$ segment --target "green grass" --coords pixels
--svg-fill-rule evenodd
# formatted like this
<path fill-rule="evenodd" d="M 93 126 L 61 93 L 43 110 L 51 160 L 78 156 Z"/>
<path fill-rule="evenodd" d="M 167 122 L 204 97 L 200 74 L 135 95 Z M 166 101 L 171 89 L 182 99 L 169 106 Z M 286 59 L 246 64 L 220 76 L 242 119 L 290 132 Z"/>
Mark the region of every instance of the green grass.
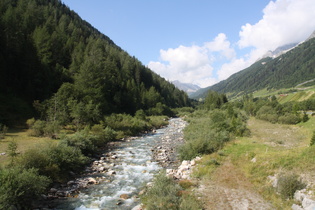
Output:
<path fill-rule="evenodd" d="M 4 139 L 0 140 L 0 153 L 7 153 L 8 145 L 10 141 L 14 140 L 17 142 L 18 146 L 17 151 L 18 153 L 22 153 L 31 148 L 36 147 L 40 147 L 41 144 L 45 144 L 49 142 L 58 142 L 58 140 L 53 140 L 49 138 L 45 137 L 36 137 L 28 136 L 27 131 L 26 129 L 9 129 Z M 1 155 L 0 158 L 0 167 L 3 166 L 9 162 L 9 158 L 7 154 L 5 155 Z"/>
<path fill-rule="evenodd" d="M 272 187 L 268 176 L 273 176 L 280 173 L 286 172 L 290 172 L 298 174 L 303 174 L 310 177 L 314 176 L 315 166 L 315 146 L 308 146 L 315 126 L 315 119 L 313 116 L 308 122 L 295 125 L 287 125 L 273 124 L 252 118 L 248 121 L 248 126 L 252 133 L 250 137 L 240 137 L 231 142 L 227 143 L 223 149 L 210 155 L 203 156 L 203 158 L 194 174 L 196 177 L 201 178 L 206 182 L 215 179 L 214 174 L 217 174 L 218 169 L 227 162 L 231 162 L 236 168 L 240 169 L 244 176 L 254 185 L 256 190 L 268 201 L 272 203 L 277 209 L 289 209 L 294 201 L 284 199 L 277 193 L 275 188 Z M 214 160 L 220 164 L 214 164 Z M 252 161 L 254 157 L 256 161 Z"/>

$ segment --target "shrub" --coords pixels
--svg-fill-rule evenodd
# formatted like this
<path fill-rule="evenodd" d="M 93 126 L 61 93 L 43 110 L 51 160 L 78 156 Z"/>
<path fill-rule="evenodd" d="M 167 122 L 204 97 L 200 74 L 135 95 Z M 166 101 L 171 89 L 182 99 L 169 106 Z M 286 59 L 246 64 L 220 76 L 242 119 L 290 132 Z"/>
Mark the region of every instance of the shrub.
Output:
<path fill-rule="evenodd" d="M 164 126 L 168 125 L 168 119 L 167 121 L 168 117 L 166 116 L 150 116 L 149 118 L 149 122 L 151 126 L 151 127 L 156 128 L 160 128 Z"/>
<path fill-rule="evenodd" d="M 105 130 L 101 124 L 95 124 L 91 129 L 91 133 L 95 136 L 93 143 L 96 147 L 102 147 L 106 146 L 106 144 L 110 141 L 115 139 L 117 134 L 114 130 L 109 127 L 106 127 Z"/>
<path fill-rule="evenodd" d="M 180 186 L 184 189 L 188 189 L 194 185 L 191 181 L 187 180 L 181 180 L 178 182 L 179 186 Z"/>
<path fill-rule="evenodd" d="M 15 209 L 31 209 L 31 201 L 38 197 L 42 193 L 43 193 L 48 186 L 50 181 L 47 177 L 39 175 L 36 169 L 32 168 L 32 169 L 11 168 L 7 169 L 0 169 L 0 209 L 10 209 L 15 207 Z"/>
<path fill-rule="evenodd" d="M 315 143 L 315 131 L 313 131 L 313 134 L 310 142 L 310 146 L 314 145 Z"/>
<path fill-rule="evenodd" d="M 165 175 L 165 173 L 160 173 L 155 177 L 153 186 L 147 190 L 146 194 L 142 197 L 142 200 L 145 205 L 146 210 L 151 210 L 178 209 L 180 204 L 180 198 L 177 193 L 181 190 L 179 186 L 170 178 Z"/>
<path fill-rule="evenodd" d="M 73 147 L 64 145 L 63 144 L 59 144 L 57 145 L 52 145 L 49 149 L 48 154 L 51 159 L 52 163 L 51 165 L 55 164 L 59 167 L 60 171 L 59 176 L 61 179 L 66 178 L 68 178 L 71 173 L 72 172 L 76 173 L 77 172 L 81 172 L 81 171 L 89 160 L 86 156 L 83 155 L 81 151 Z"/>
<path fill-rule="evenodd" d="M 5 136 L 8 130 L 8 127 L 0 123 L 0 140 L 5 138 Z"/>
<path fill-rule="evenodd" d="M 180 204 L 179 209 L 182 210 L 202 210 L 203 208 L 201 203 L 198 199 L 197 200 L 195 196 L 189 194 L 185 194 L 181 197 L 180 202 Z"/>
<path fill-rule="evenodd" d="M 28 135 L 37 137 L 45 135 L 44 134 L 44 130 L 46 125 L 45 121 L 37 120 L 36 120 L 33 125 L 28 132 Z"/>
<path fill-rule="evenodd" d="M 277 190 L 280 194 L 282 198 L 286 199 L 290 198 L 289 199 L 293 198 L 294 194 L 297 190 L 303 189 L 306 186 L 296 174 L 291 173 L 289 174 L 281 174 L 278 179 L 277 186 Z"/>
<path fill-rule="evenodd" d="M 113 129 L 118 132 L 120 131 L 124 133 L 123 137 L 124 136 L 131 136 L 136 135 L 147 130 L 151 127 L 149 123 L 145 120 L 140 119 L 136 117 L 132 117 L 131 115 L 123 114 L 113 114 L 109 116 L 106 116 L 102 124 L 105 127 L 109 127 Z"/>
<path fill-rule="evenodd" d="M 36 121 L 35 118 L 31 118 L 27 120 L 26 123 L 29 129 L 34 125 Z"/>
<path fill-rule="evenodd" d="M 88 158 L 83 155 L 77 148 L 68 146 L 69 145 L 59 144 L 55 144 L 43 145 L 39 148 L 28 149 L 25 153 L 18 158 L 17 163 L 21 168 L 29 169 L 34 168 L 37 170 L 40 175 L 44 175 L 50 177 L 54 181 L 62 181 L 69 177 L 71 172 L 79 172 L 84 167 L 88 160 Z"/>
<path fill-rule="evenodd" d="M 138 119 L 146 121 L 146 116 L 145 112 L 141 109 L 139 110 L 137 110 L 135 114 L 135 117 Z"/>
<path fill-rule="evenodd" d="M 279 117 L 279 122 L 283 124 L 296 124 L 300 122 L 301 121 L 300 117 L 294 114 L 290 113 L 286 113 L 285 115 Z"/>
<path fill-rule="evenodd" d="M 84 130 L 81 131 L 77 132 L 73 135 L 64 137 L 61 141 L 61 144 L 72 147 L 78 150 L 84 154 L 85 155 L 90 155 L 94 153 L 97 149 L 96 145 L 98 141 L 96 137 L 97 136 L 91 135 L 86 131 Z"/>
<path fill-rule="evenodd" d="M 47 122 L 45 123 L 44 132 L 44 136 L 45 136 L 52 138 L 57 138 L 58 135 L 61 129 L 60 123 L 57 121 L 50 121 L 52 122 Z"/>
<path fill-rule="evenodd" d="M 13 140 L 9 142 L 7 150 L 8 154 L 11 159 L 11 165 L 13 165 L 14 161 L 18 154 L 17 151 L 18 146 L 16 141 L 14 140 Z"/>
<path fill-rule="evenodd" d="M 307 122 L 309 119 L 309 117 L 307 113 L 305 112 L 303 113 L 302 122 Z"/>
<path fill-rule="evenodd" d="M 220 149 L 224 146 L 224 143 L 230 140 L 230 138 L 228 132 L 226 131 L 207 130 L 203 130 L 198 133 L 191 133 L 192 137 L 196 137 L 192 139 L 187 138 L 185 144 L 179 147 L 179 153 L 181 160 L 190 160 L 194 158 L 199 155 L 212 153 Z"/>
<path fill-rule="evenodd" d="M 274 108 L 270 106 L 265 105 L 261 107 L 258 111 L 256 115 L 258 119 L 259 119 L 271 122 L 272 123 L 276 123 L 278 120 L 278 116 L 275 109 Z"/>

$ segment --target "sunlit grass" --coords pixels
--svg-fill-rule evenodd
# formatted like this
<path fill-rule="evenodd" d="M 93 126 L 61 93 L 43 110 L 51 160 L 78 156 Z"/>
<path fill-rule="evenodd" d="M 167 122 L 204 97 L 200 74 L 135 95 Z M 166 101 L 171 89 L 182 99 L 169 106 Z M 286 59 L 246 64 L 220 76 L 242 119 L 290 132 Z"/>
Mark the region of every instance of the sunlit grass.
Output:
<path fill-rule="evenodd" d="M 31 148 L 36 147 L 40 148 L 42 144 L 45 144 L 51 142 L 58 142 L 58 140 L 53 140 L 49 138 L 45 137 L 35 137 L 29 136 L 26 129 L 9 129 L 4 139 L 0 140 L 0 153 L 7 153 L 8 146 L 9 142 L 15 140 L 18 146 L 17 151 L 18 153 L 22 153 Z M 3 166 L 9 162 L 9 158 L 8 154 L 4 155 L 0 155 L 0 166 Z"/>
<path fill-rule="evenodd" d="M 222 165 L 230 162 L 254 185 L 256 190 L 268 201 L 272 203 L 276 209 L 290 209 L 294 201 L 292 200 L 283 200 L 272 186 L 271 181 L 268 177 L 284 172 L 292 172 L 300 175 L 304 174 L 313 176 L 315 167 L 315 146 L 310 147 L 309 145 L 312 133 L 315 127 L 315 118 L 312 117 L 308 122 L 297 124 L 299 125 L 289 125 L 273 124 L 252 118 L 248 121 L 248 126 L 251 131 L 251 137 L 240 137 L 226 144 L 224 148 L 218 152 L 203 157 L 202 161 L 194 173 L 196 177 L 201 178 L 206 182 L 215 179 L 215 175 Z M 221 174 L 221 176 L 227 176 L 226 181 L 234 174 Z M 215 164 L 214 160 L 220 164 Z"/>

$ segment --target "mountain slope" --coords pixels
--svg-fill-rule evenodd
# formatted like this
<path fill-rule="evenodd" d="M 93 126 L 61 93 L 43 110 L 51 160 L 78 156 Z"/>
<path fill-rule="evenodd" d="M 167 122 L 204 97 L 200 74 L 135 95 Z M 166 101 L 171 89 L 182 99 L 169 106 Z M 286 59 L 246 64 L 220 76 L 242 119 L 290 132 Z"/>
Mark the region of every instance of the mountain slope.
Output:
<path fill-rule="evenodd" d="M 196 91 L 200 89 L 201 88 L 197 85 L 192 84 L 188 83 L 183 83 L 177 80 L 171 82 L 179 89 L 184 91 L 189 94 L 190 93 L 196 92 Z"/>
<path fill-rule="evenodd" d="M 58 0 L 0 0 L 0 123 L 10 124 L 23 120 L 34 115 L 33 104 L 35 100 L 38 109 L 42 111 L 53 105 L 52 100 L 55 100 L 55 112 L 75 116 L 82 115 L 80 119 L 89 119 L 95 122 L 101 119 L 103 115 L 113 113 L 128 113 L 133 114 L 140 109 L 147 110 L 154 107 L 159 103 L 172 107 L 185 106 L 189 103 L 187 95 L 140 63 L 136 58 L 132 57 L 119 47 L 108 37 L 102 34 L 81 18 Z"/>
<path fill-rule="evenodd" d="M 212 90 L 224 93 L 228 93 L 229 97 L 234 97 L 234 96 L 253 92 L 264 88 L 271 89 L 275 89 L 295 87 L 296 85 L 315 78 L 315 39 L 313 38 L 307 41 L 306 41 L 287 52 L 273 59 L 268 57 L 258 61 L 249 67 L 233 75 L 227 79 L 207 88 L 201 89 L 191 96 L 193 98 L 204 98 L 208 90 Z"/>

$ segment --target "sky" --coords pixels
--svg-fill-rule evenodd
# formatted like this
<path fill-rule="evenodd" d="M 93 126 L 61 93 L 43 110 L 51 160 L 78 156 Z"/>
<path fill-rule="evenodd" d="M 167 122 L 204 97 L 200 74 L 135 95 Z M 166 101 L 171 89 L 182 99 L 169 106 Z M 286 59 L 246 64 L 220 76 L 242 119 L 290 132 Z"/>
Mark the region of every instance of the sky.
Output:
<path fill-rule="evenodd" d="M 233 74 L 248 67 L 262 57 L 269 51 L 274 51 L 277 47 L 287 44 L 300 42 L 308 38 L 315 29 L 315 0 L 193 0 L 62 0 L 70 9 L 75 11 L 79 16 L 108 37 L 124 50 L 161 76 L 170 81 L 178 80 L 184 83 L 190 83 L 205 87 L 210 86 L 229 77 Z"/>

